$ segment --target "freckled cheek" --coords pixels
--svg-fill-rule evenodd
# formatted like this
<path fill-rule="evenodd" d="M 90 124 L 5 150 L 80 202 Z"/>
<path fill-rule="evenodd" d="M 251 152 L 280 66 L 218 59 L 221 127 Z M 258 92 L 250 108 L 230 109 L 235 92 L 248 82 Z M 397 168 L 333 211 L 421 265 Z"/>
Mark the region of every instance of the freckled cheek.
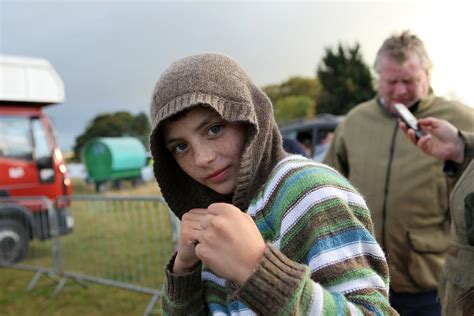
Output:
<path fill-rule="evenodd" d="M 194 177 L 193 171 L 195 171 L 194 165 L 191 160 L 187 159 L 182 159 L 178 161 L 178 164 L 185 173 L 191 177 L 195 179 L 195 175 Z"/>
<path fill-rule="evenodd" d="M 219 150 L 227 156 L 234 155 L 239 155 L 242 153 L 244 144 L 239 140 L 237 139 L 233 140 L 231 140 L 223 141 L 220 145 L 221 150 Z"/>

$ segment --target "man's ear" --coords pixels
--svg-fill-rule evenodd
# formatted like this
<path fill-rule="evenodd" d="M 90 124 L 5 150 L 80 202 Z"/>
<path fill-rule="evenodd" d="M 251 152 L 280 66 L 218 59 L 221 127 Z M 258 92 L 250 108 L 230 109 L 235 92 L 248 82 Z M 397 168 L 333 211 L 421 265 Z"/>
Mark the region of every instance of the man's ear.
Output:
<path fill-rule="evenodd" d="M 427 78 L 428 84 L 431 88 L 431 78 L 432 80 L 431 72 L 428 70 L 424 70 Z"/>
<path fill-rule="evenodd" d="M 375 91 L 378 91 L 380 84 L 380 74 L 379 76 L 376 72 L 374 75 L 374 81 L 373 79 L 374 87 Z"/>

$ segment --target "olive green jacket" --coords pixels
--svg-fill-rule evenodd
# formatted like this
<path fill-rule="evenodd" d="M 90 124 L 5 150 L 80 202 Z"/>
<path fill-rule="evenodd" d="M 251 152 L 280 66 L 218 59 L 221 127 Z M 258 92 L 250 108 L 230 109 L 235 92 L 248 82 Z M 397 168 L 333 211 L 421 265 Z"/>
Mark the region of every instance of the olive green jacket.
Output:
<path fill-rule="evenodd" d="M 414 146 L 398 127 L 398 119 L 382 107 L 375 98 L 352 109 L 336 130 L 335 136 L 324 162 L 336 168 L 352 182 L 364 196 L 372 213 L 376 237 L 387 254 L 390 272 L 392 289 L 399 293 L 414 293 L 432 290 L 437 288 L 448 244 L 449 226 L 449 197 L 451 185 L 442 171 L 443 162 L 428 156 Z M 419 103 L 414 114 L 417 118 L 430 116 L 446 119 L 461 130 L 474 131 L 474 109 L 431 95 Z"/>
<path fill-rule="evenodd" d="M 439 291 L 442 307 L 442 311 L 443 315 L 461 315 L 461 307 L 470 306 L 471 310 L 474 306 L 474 216 L 474 133 L 462 133 L 466 142 L 465 159 L 461 172 L 467 164 L 467 167 L 460 177 L 453 190 L 450 201 L 452 222 L 451 223 L 450 244 L 446 261 L 445 267 L 443 271 Z"/>

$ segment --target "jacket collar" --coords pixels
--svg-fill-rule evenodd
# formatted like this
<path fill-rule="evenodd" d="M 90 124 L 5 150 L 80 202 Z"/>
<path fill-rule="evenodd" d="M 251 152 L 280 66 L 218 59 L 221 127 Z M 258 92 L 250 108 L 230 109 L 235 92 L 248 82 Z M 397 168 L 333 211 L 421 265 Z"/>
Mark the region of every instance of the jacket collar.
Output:
<path fill-rule="evenodd" d="M 430 107 L 433 103 L 435 99 L 435 96 L 432 89 L 430 87 L 430 93 L 426 98 L 419 100 L 418 100 L 410 106 L 408 108 L 413 114 L 422 112 Z M 383 111 L 383 112 L 388 114 L 394 117 L 397 117 L 397 115 L 389 111 L 386 107 L 381 96 L 377 94 L 376 99 L 376 101 L 379 106 Z"/>

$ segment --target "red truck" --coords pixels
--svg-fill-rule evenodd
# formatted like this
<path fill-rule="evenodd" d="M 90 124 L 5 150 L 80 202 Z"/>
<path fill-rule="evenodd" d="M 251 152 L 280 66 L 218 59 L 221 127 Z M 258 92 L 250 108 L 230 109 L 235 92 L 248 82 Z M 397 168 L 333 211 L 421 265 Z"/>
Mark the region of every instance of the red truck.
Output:
<path fill-rule="evenodd" d="M 69 211 L 69 204 L 72 188 L 63 157 L 55 139 L 53 129 L 43 107 L 64 102 L 64 87 L 63 82 L 49 62 L 45 59 L 0 55 L 0 255 L 0 261 L 11 263 L 16 262 L 25 257 L 28 251 L 29 241 L 36 238 L 42 240 L 50 238 L 54 233 L 65 234 L 73 230 L 74 222 Z"/>

